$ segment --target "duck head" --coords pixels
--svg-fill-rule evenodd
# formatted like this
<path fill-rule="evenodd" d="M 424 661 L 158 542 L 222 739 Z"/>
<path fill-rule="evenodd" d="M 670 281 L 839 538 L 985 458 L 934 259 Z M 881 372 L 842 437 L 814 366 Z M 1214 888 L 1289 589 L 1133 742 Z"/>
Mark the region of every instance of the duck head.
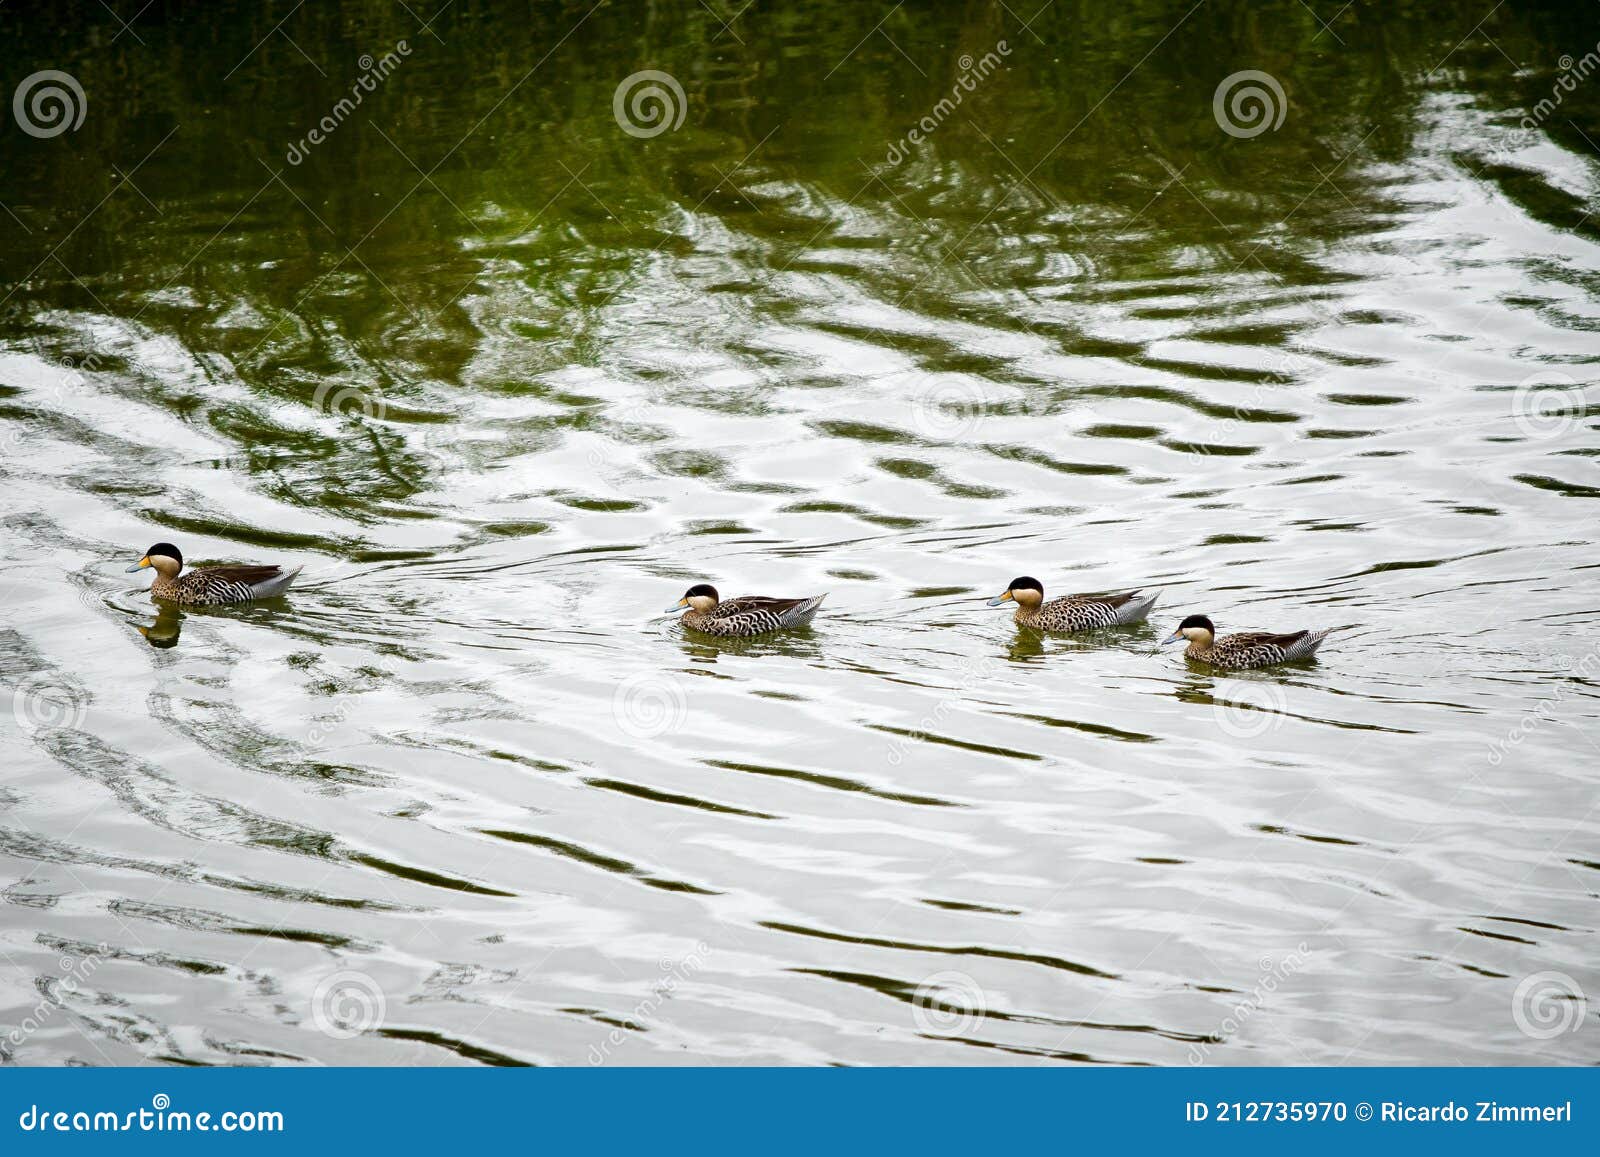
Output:
<path fill-rule="evenodd" d="M 181 553 L 177 547 L 169 543 L 157 543 L 149 548 L 138 562 L 127 568 L 127 573 L 132 573 L 147 567 L 153 568 L 164 577 L 170 579 L 176 577 L 182 570 L 183 562 Z"/>
<path fill-rule="evenodd" d="M 1025 575 L 1011 580 L 1006 591 L 988 601 L 988 606 L 998 606 L 1008 601 L 1013 601 L 1026 608 L 1035 609 L 1043 602 L 1043 589 L 1038 580 Z"/>
<path fill-rule="evenodd" d="M 1204 649 L 1212 644 L 1215 634 L 1214 626 L 1211 620 L 1203 615 L 1192 615 L 1185 618 L 1168 638 L 1163 640 L 1163 646 L 1186 639 Z"/>
<path fill-rule="evenodd" d="M 716 589 L 708 584 L 697 584 L 689 588 L 681 599 L 665 610 L 668 614 L 688 607 L 703 614 L 715 609 L 719 602 L 719 597 Z"/>

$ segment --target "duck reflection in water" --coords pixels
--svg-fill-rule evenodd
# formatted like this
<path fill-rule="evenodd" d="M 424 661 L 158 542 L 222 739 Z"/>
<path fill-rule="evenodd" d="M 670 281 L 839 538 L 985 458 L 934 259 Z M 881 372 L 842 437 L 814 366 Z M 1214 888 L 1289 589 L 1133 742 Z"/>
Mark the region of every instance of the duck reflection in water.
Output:
<path fill-rule="evenodd" d="M 1047 637 L 1036 631 L 1017 630 L 1007 647 L 1007 658 L 1013 662 L 1024 662 L 1045 655 Z"/>
<path fill-rule="evenodd" d="M 1143 653 L 1142 646 L 1156 637 L 1156 632 L 1145 623 L 1140 622 L 1119 630 L 1123 638 L 1108 644 L 1102 637 L 1072 637 L 1050 634 L 1034 629 L 1017 629 L 1007 644 L 1006 655 L 1011 662 L 1025 662 L 1048 655 L 1076 654 L 1103 650 L 1111 646 Z"/>
<path fill-rule="evenodd" d="M 776 634 L 753 637 L 719 637 L 703 635 L 697 632 L 683 632 L 675 641 L 689 660 L 706 663 L 715 663 L 719 657 L 778 655 L 807 660 L 821 660 L 825 654 L 821 641 L 810 637 L 803 633 Z"/>
<path fill-rule="evenodd" d="M 180 635 L 184 612 L 174 605 L 158 605 L 157 615 L 150 625 L 136 624 L 136 628 L 153 648 L 166 649 L 176 646 Z"/>

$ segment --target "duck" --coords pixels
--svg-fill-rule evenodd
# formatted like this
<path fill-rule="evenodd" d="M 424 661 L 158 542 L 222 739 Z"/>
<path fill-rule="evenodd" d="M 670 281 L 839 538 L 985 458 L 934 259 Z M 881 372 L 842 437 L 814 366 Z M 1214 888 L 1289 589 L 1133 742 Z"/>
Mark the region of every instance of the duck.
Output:
<path fill-rule="evenodd" d="M 184 573 L 181 551 L 173 544 L 162 542 L 151 546 L 140 560 L 126 569 L 129 574 L 147 568 L 155 569 L 157 576 L 150 589 L 154 597 L 186 606 L 214 606 L 236 604 L 274 597 L 283 593 L 303 568 L 285 569 L 278 565 L 213 566 L 193 568 Z"/>
<path fill-rule="evenodd" d="M 1138 589 L 1109 594 L 1077 594 L 1060 596 L 1045 603 L 1043 588 L 1038 580 L 1026 575 L 1012 580 L 1005 591 L 988 601 L 988 606 L 999 606 L 1011 600 L 1018 606 L 1013 620 L 1019 625 L 1049 631 L 1071 632 L 1138 623 L 1145 619 L 1159 597 L 1159 591 L 1146 595 Z"/>
<path fill-rule="evenodd" d="M 1216 667 L 1230 669 L 1251 669 L 1304 660 L 1312 657 L 1334 627 L 1318 631 L 1306 629 L 1288 633 L 1244 632 L 1216 638 L 1214 623 L 1205 615 L 1190 615 L 1181 622 L 1171 636 L 1162 641 L 1164 645 L 1187 639 L 1185 657 Z"/>
<path fill-rule="evenodd" d="M 671 614 L 688 607 L 680 620 L 686 627 L 710 635 L 728 637 L 747 637 L 809 624 L 826 595 L 803 598 L 777 598 L 762 596 L 742 596 L 722 601 L 713 586 L 704 583 L 691 586 L 682 597 L 664 613 Z"/>

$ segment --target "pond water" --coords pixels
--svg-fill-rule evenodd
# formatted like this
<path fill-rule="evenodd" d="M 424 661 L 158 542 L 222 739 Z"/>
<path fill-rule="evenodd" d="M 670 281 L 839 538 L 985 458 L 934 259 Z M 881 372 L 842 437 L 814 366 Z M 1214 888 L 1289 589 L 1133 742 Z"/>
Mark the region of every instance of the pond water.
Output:
<path fill-rule="evenodd" d="M 179 3 L 0 11 L 7 94 L 40 73 L 83 117 L 54 133 L 43 108 L 7 105 L 0 176 L 0 738 L 0 1053 L 15 1064 L 1019 1064 L 1592 1063 L 1600 1059 L 1599 753 L 1600 80 L 1581 75 L 1600 32 L 1592 5 L 1129 3 L 678 3 Z M 162 539 L 198 560 L 305 565 L 288 598 L 239 610 L 162 611 L 125 567 Z M 983 604 L 1023 573 L 1053 593 L 1159 587 L 1149 624 L 1085 636 L 1040 636 Z M 1193 666 L 1158 640 L 1196 611 L 1228 629 L 1339 627 L 1315 663 L 1230 675 Z M 696 638 L 659 611 L 700 580 L 731 594 L 829 595 L 811 629 L 739 643 Z"/>

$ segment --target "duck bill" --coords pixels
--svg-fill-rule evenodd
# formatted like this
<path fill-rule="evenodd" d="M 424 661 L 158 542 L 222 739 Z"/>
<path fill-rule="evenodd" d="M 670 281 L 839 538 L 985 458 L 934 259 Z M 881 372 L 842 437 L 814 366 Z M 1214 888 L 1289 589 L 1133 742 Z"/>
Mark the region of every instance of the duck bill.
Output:
<path fill-rule="evenodd" d="M 1009 601 L 1013 601 L 1013 596 L 1010 591 L 1007 591 L 988 600 L 986 605 L 993 607 L 1000 606 Z"/>
<path fill-rule="evenodd" d="M 664 610 L 663 614 L 673 614 L 683 609 L 688 606 L 687 599 L 681 599 Z"/>
<path fill-rule="evenodd" d="M 1174 631 L 1172 635 L 1162 640 L 1160 645 L 1164 646 L 1177 642 L 1183 641 L 1184 637 L 1181 631 Z"/>
<path fill-rule="evenodd" d="M 144 557 L 134 564 L 126 568 L 125 573 L 134 573 L 151 565 L 150 561 L 148 557 Z"/>

